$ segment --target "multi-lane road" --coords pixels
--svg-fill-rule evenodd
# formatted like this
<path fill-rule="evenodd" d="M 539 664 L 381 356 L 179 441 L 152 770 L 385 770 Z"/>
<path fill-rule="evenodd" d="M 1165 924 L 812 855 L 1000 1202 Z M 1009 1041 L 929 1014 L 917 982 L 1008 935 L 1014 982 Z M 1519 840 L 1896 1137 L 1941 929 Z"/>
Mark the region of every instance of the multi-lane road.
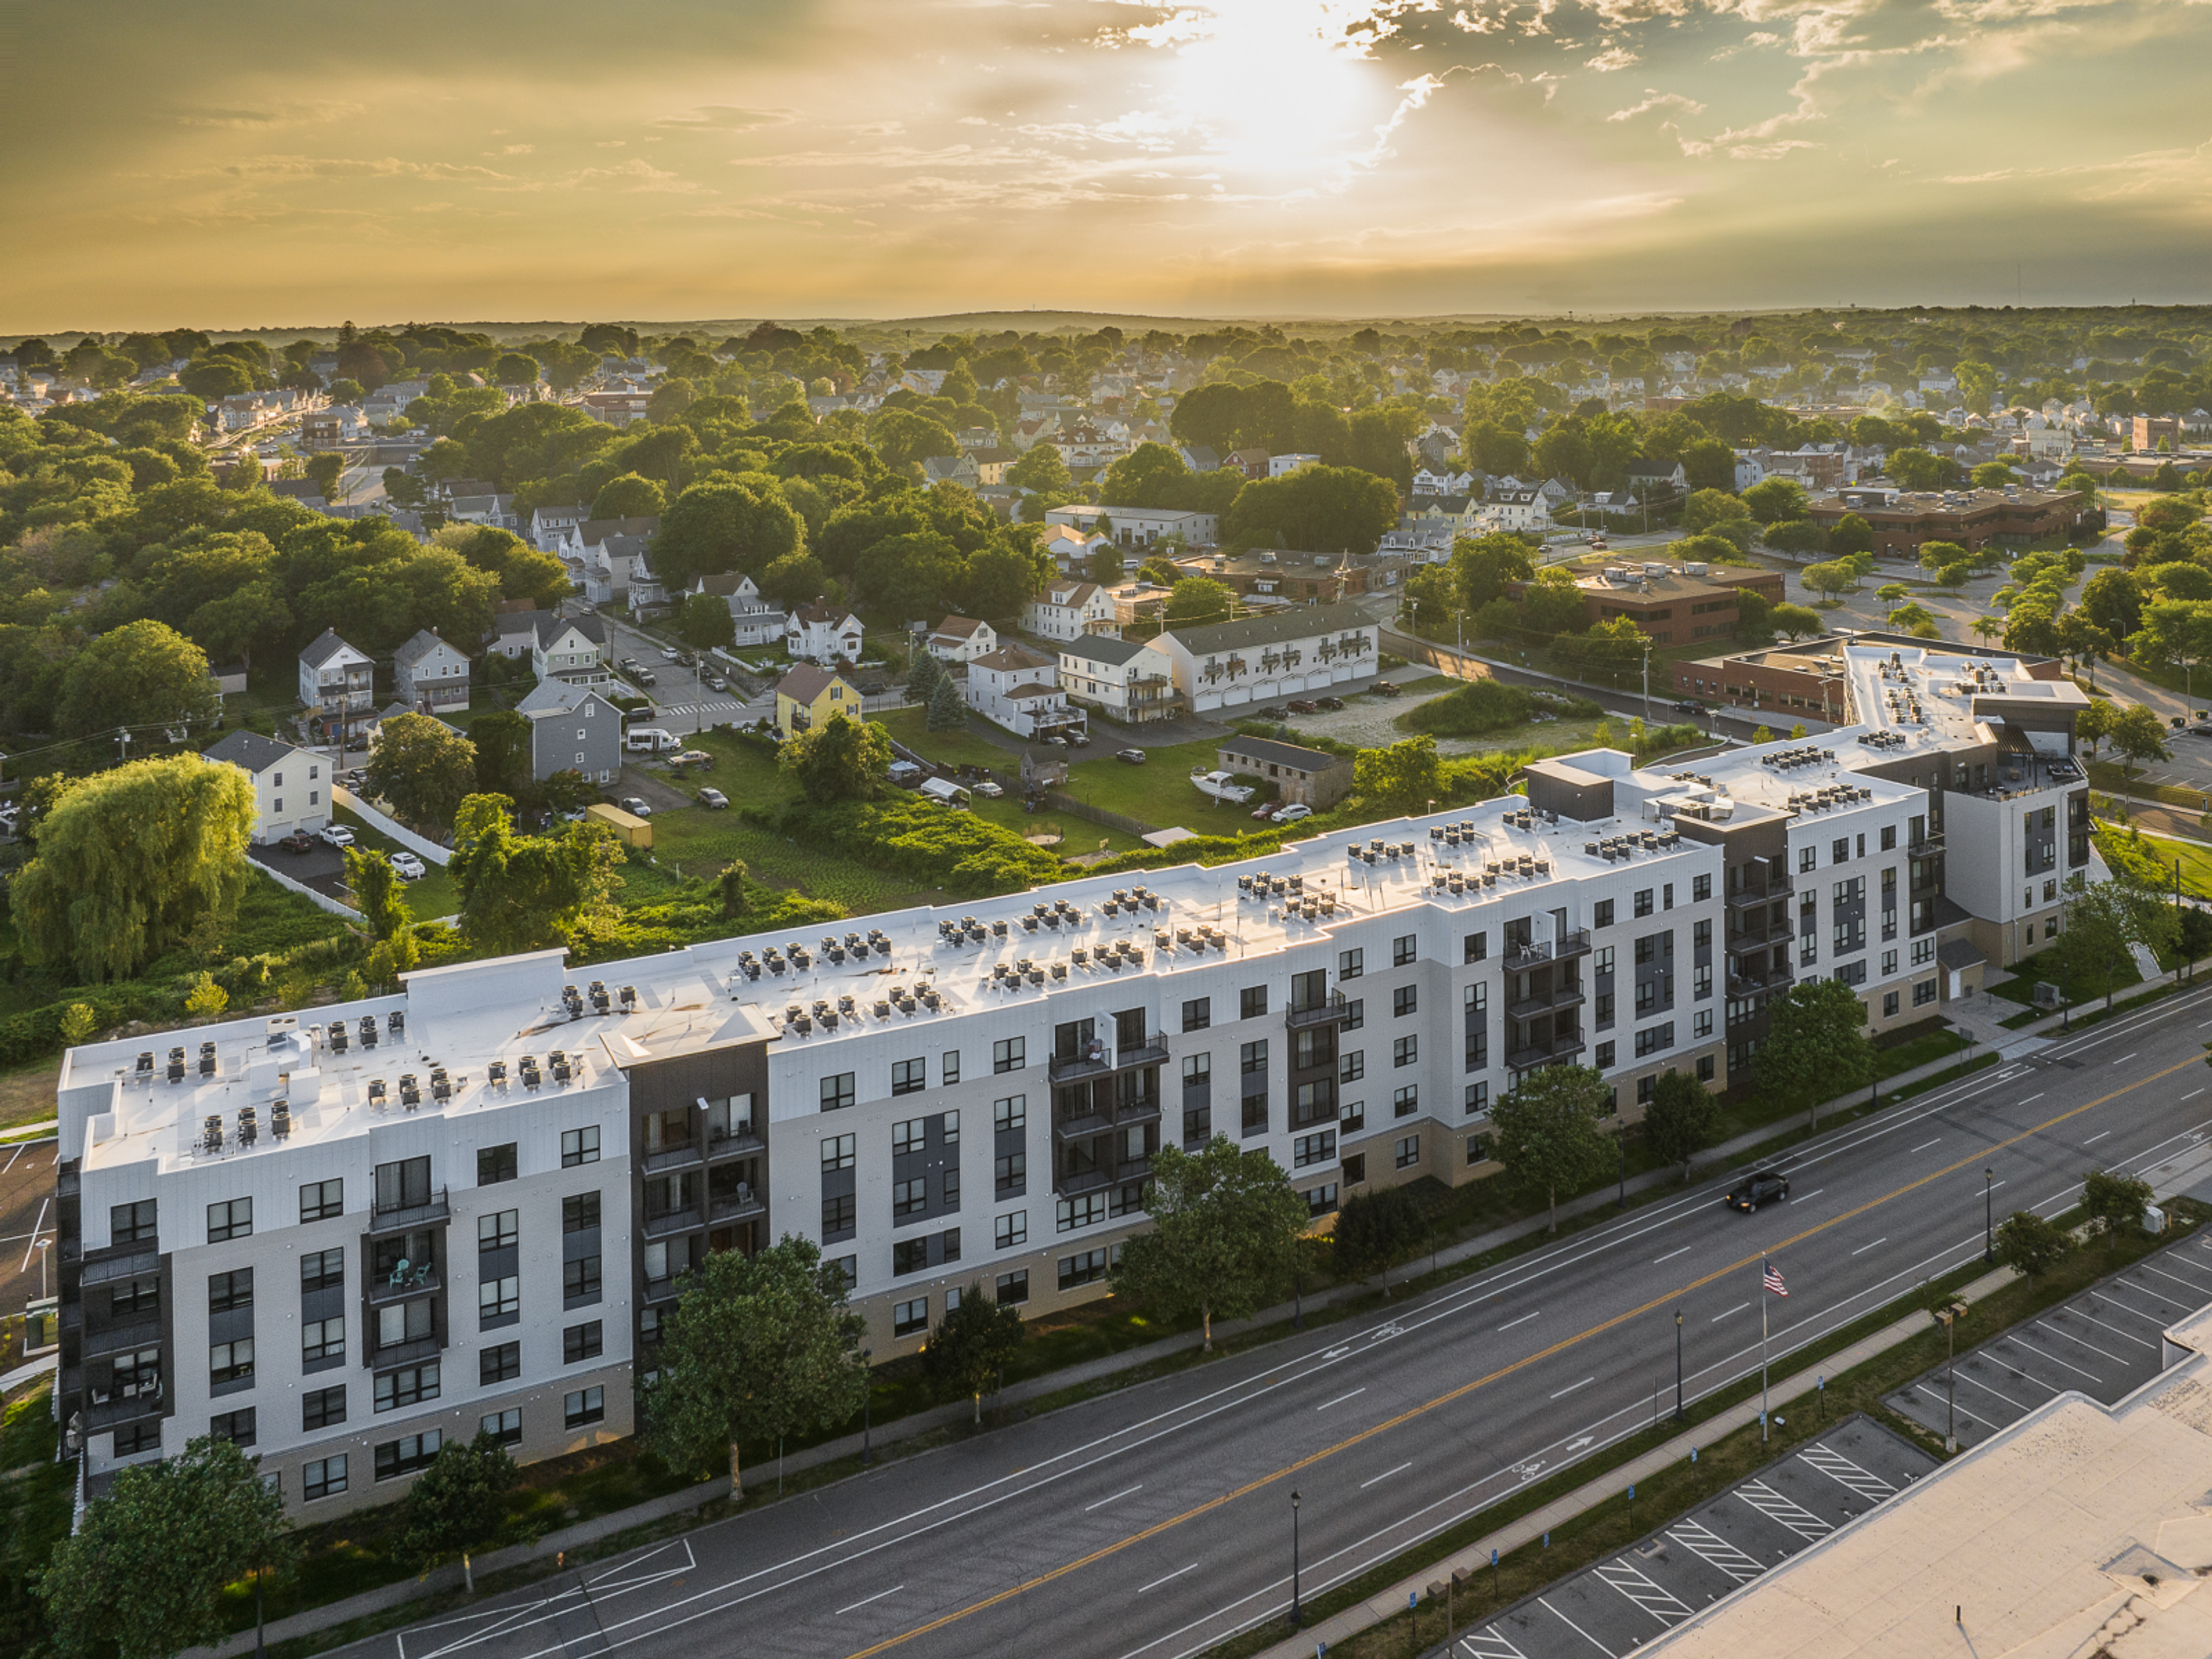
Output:
<path fill-rule="evenodd" d="M 1813 1139 L 1786 1156 L 1792 1198 L 1748 1217 L 1722 1209 L 1718 1180 L 1663 1199 L 1419 1300 L 874 1471 L 493 1603 L 463 1620 L 412 1628 L 396 1638 L 403 1658 L 551 1659 L 557 1654 L 817 1656 L 1049 1652 L 1066 1659 L 1176 1659 L 1287 1608 L 1291 1591 L 1292 1492 L 1298 1492 L 1304 1591 L 1310 1597 L 1535 1480 L 1595 1454 L 1672 1408 L 1679 1310 L 1686 1390 L 1692 1400 L 1759 1370 L 1763 1257 L 1783 1270 L 1790 1297 L 1766 1299 L 1775 1361 L 1983 1250 L 1985 1169 L 1994 1211 L 2063 1208 L 2091 1168 L 2164 1166 L 2212 1134 L 2203 1044 L 2212 1031 L 2212 987 L 2080 1033 L 2034 1055 Z"/>

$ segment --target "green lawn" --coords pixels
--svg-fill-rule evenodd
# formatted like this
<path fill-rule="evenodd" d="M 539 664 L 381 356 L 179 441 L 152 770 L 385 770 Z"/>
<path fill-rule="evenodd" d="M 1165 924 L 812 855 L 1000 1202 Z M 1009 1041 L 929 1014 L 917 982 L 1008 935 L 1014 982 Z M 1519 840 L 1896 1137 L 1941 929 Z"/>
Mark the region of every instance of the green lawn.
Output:
<path fill-rule="evenodd" d="M 459 895 L 446 869 L 424 859 L 426 874 L 419 879 L 398 884 L 410 908 L 417 920 L 429 921 L 457 914 L 460 907 Z M 340 805 L 336 809 L 337 820 L 354 830 L 359 845 L 389 854 L 401 850 L 401 844 L 373 827 L 351 809 Z"/>
<path fill-rule="evenodd" d="M 754 880 L 766 885 L 796 889 L 806 896 L 837 903 L 856 915 L 933 902 L 937 895 L 903 878 L 836 855 L 805 847 L 775 832 L 744 823 L 730 811 L 713 811 L 696 806 L 656 812 L 653 818 L 655 866 L 625 870 L 625 899 L 647 903 L 669 896 L 678 878 L 712 877 L 732 860 L 743 860 Z"/>
<path fill-rule="evenodd" d="M 1162 828 L 1180 826 L 1206 834 L 1236 834 L 1250 827 L 1249 806 L 1241 808 L 1216 802 L 1198 791 L 1188 781 L 1194 766 L 1212 771 L 1218 764 L 1218 741 L 1205 740 L 1174 745 L 1146 746 L 1147 762 L 1137 766 L 1114 758 L 1112 751 L 1087 750 L 1091 757 L 1073 765 L 1065 792 L 1075 799 Z"/>

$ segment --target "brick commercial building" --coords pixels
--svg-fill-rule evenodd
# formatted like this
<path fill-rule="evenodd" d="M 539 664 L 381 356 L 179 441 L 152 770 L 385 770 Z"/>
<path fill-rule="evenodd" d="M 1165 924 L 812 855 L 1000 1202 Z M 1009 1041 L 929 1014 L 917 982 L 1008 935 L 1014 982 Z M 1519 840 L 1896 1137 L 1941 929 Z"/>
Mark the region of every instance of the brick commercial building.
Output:
<path fill-rule="evenodd" d="M 1804 716 L 1838 725 L 1852 720 L 1843 653 L 1846 647 L 1891 645 L 1901 649 L 1925 650 L 1929 642 L 1905 635 L 1865 632 L 1840 634 L 1794 644 L 1674 663 L 1672 681 L 1676 695 L 1760 714 L 1773 714 L 1790 722 Z M 2019 674 L 2031 679 L 2055 681 L 2064 678 L 2059 659 L 1977 647 L 1977 653 L 2014 665 Z"/>
<path fill-rule="evenodd" d="M 1659 646 L 1731 637 L 1739 623 L 1739 595 L 1747 590 L 1761 595 L 1770 605 L 1782 604 L 1785 596 L 1782 574 L 1766 569 L 1720 567 L 1695 562 L 1679 566 L 1654 562 L 1633 564 L 1610 564 L 1577 577 L 1589 625 L 1626 616 Z"/>
<path fill-rule="evenodd" d="M 1873 529 L 1873 552 L 1878 556 L 1916 558 L 1923 542 L 1946 540 L 1972 551 L 1992 542 L 2025 543 L 2039 538 L 2069 535 L 2080 525 L 2085 504 L 2079 492 L 2047 492 L 2019 488 L 1917 492 L 1871 486 L 1844 489 L 1833 495 L 1813 498 L 1809 505 L 1813 521 L 1830 531 L 1847 514 L 1857 514 Z"/>

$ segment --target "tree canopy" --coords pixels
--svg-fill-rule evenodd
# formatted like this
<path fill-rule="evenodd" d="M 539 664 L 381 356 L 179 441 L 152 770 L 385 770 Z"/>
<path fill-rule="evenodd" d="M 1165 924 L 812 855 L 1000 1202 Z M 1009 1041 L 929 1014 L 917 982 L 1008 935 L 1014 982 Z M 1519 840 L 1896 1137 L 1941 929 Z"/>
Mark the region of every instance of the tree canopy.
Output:
<path fill-rule="evenodd" d="M 1200 1318 L 1204 1351 L 1210 1352 L 1212 1319 L 1247 1317 L 1265 1304 L 1287 1276 L 1291 1243 L 1308 1222 L 1307 1211 L 1282 1170 L 1264 1151 L 1245 1152 L 1218 1133 L 1194 1156 L 1169 1144 L 1155 1153 L 1146 1206 L 1154 1225 L 1128 1238 L 1109 1275 L 1115 1291 L 1171 1319 L 1194 1314 Z"/>
<path fill-rule="evenodd" d="M 510 954 L 558 944 L 572 930 L 610 903 L 611 892 L 620 884 L 621 848 L 605 827 L 587 821 L 564 823 L 544 836 L 522 836 L 514 831 L 510 798 L 482 793 L 466 796 L 454 816 L 451 874 L 460 892 L 463 932 L 491 954 Z"/>
<path fill-rule="evenodd" d="M 1866 1009 L 1850 987 L 1831 979 L 1802 980 L 1767 1002 L 1771 1033 L 1753 1060 L 1760 1086 L 1804 1106 L 1815 1128 L 1820 1101 L 1865 1087 L 1874 1074 L 1874 1049 L 1864 1031 Z"/>
<path fill-rule="evenodd" d="M 1611 1110 L 1611 1091 L 1598 1071 L 1581 1066 L 1557 1065 L 1537 1069 L 1495 1103 L 1492 1109 L 1493 1151 L 1512 1182 L 1526 1192 L 1544 1196 L 1547 1208 L 1547 1230 L 1556 1233 L 1556 1206 L 1561 1190 L 1571 1191 L 1598 1176 L 1613 1151 L 1612 1139 L 1600 1128 L 1600 1119 Z"/>
<path fill-rule="evenodd" d="M 441 721 L 426 714 L 409 714 L 383 721 L 366 770 L 369 794 L 387 801 L 403 821 L 437 834 L 451 823 L 463 799 L 477 791 L 477 753 L 473 744 Z"/>

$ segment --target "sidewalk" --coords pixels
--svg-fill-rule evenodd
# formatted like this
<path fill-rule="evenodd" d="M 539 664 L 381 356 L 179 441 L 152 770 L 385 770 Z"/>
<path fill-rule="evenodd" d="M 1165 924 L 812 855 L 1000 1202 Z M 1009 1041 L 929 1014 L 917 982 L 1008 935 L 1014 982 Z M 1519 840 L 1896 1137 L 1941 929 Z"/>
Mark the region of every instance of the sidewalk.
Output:
<path fill-rule="evenodd" d="M 727 1478 L 718 1477 L 664 1498 L 580 1522 L 530 1544 L 489 1553 L 476 1559 L 477 1570 L 486 1574 L 533 1561 L 704 1505 L 727 1496 Z M 271 1643 L 314 1632 L 456 1588 L 462 1583 L 459 1567 L 447 1567 L 421 1578 L 410 1577 L 274 1621 L 267 1628 Z M 992 1402 L 997 1407 L 1019 1407 L 1200 1347 L 1202 1334 L 1194 1330 L 1009 1386 Z M 1547 1218 L 1540 1212 L 1443 1249 L 1432 1258 L 1421 1255 L 1383 1275 L 1385 1284 L 1405 1285 L 1446 1265 L 1455 1265 L 1544 1230 Z M 872 1430 L 872 1445 L 883 1449 L 969 1419 L 973 1407 L 964 1399 L 890 1421 Z M 787 1455 L 781 1467 L 789 1474 L 860 1455 L 863 1437 L 856 1433 Z M 1794 1115 L 1709 1149 L 1700 1162 L 1727 1158 L 1795 1130 L 1802 1121 Z M 1236 1337 L 1270 1326 L 1286 1326 L 1295 1310 L 1287 1302 L 1264 1310 L 1250 1320 L 1215 1322 L 1217 1337 Z M 1607 1209 L 1616 1202 L 1616 1188 L 1605 1187 L 1559 1206 L 1563 1219 Z M 189 1650 L 179 1659 L 231 1659 L 253 1647 L 250 1629 L 212 1648 Z M 1885 1080 L 1884 1089 L 1893 1090 L 1950 1068 L 1971 1054 L 1955 1054 Z M 1675 1183 L 1678 1173 L 1669 1166 L 1630 1178 L 1631 1193 Z M 1316 1310 L 1365 1291 L 1362 1282 L 1313 1293 Z M 763 1462 L 747 1469 L 747 1479 L 755 1490 L 775 1480 L 775 1465 Z M 1863 1101 L 1856 1092 L 1823 1106 L 1823 1115 Z M 1702 1425 L 1698 1433 L 1705 1441 L 1725 1431 Z M 1827 1370 L 1856 1361 L 1838 1355 Z"/>
<path fill-rule="evenodd" d="M 1425 1595 L 1430 1586 L 1488 1565 L 1492 1549 L 1501 1556 L 1537 1540 L 1588 1510 L 1688 1457 L 1692 1449 L 1717 1442 L 1736 1430 L 1759 1421 L 1759 1402 L 1755 1397 L 1710 1418 L 1625 1465 L 1609 1470 L 1537 1510 L 1508 1523 L 1445 1559 L 1264 1651 L 1260 1659 L 1306 1659 L 1322 1644 L 1339 1643 L 1404 1610 L 1413 1595 Z M 1815 1391 L 1820 1376 L 1844 1372 L 1929 1328 L 1931 1316 L 1917 1311 L 1810 1367 L 1771 1384 L 1769 1393 L 1778 1420 L 1787 1416 L 1780 1408 Z M 1975 1280 L 1960 1293 L 1969 1303 L 1983 1298 L 2014 1279 L 2010 1269 L 1998 1269 Z"/>

